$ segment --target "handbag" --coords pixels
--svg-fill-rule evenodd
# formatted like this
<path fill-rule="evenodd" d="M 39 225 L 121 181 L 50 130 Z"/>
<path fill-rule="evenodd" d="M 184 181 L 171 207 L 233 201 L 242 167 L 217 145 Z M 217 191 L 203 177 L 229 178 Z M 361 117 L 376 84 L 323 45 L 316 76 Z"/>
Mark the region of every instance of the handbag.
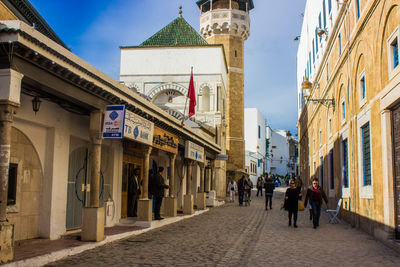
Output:
<path fill-rule="evenodd" d="M 304 211 L 305 208 L 303 202 L 302 201 L 298 201 L 298 210 L 300 211 Z"/>

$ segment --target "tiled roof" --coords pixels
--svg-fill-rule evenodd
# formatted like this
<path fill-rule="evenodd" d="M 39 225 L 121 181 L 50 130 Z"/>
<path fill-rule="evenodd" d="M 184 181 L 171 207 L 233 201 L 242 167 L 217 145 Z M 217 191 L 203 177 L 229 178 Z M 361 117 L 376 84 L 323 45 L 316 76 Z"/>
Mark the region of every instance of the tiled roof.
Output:
<path fill-rule="evenodd" d="M 209 44 L 196 31 L 180 16 L 141 44 L 138 46 L 176 46 L 199 45 L 205 45 Z"/>

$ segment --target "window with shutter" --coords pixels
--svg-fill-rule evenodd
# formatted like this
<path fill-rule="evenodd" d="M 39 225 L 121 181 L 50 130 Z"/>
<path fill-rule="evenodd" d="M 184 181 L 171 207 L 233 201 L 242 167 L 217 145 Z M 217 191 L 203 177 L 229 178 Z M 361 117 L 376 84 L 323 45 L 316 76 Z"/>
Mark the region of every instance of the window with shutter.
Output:
<path fill-rule="evenodd" d="M 371 159 L 370 138 L 370 127 L 369 122 L 362 127 L 362 144 L 363 164 L 363 170 L 364 186 L 368 186 L 371 185 Z"/>

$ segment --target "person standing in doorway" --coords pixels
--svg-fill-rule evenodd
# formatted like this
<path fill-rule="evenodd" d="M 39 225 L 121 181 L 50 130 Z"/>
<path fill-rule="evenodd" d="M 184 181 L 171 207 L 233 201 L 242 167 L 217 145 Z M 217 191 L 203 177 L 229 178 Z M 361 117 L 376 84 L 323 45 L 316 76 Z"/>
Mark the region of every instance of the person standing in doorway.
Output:
<path fill-rule="evenodd" d="M 324 191 L 319 185 L 318 179 L 314 178 L 312 182 L 312 185 L 308 188 L 305 199 L 304 204 L 305 208 L 306 207 L 309 200 L 312 208 L 312 210 L 313 228 L 316 229 L 319 225 L 320 214 L 321 212 L 322 198 L 328 205 L 328 199 Z"/>
<path fill-rule="evenodd" d="M 164 167 L 159 167 L 158 172 L 154 177 L 153 184 L 153 191 L 155 199 L 155 207 L 154 214 L 155 220 L 160 220 L 165 219 L 160 216 L 160 210 L 162 202 L 164 195 L 164 189 L 170 188 L 169 187 L 169 186 L 165 184 L 164 179 L 161 173 L 164 171 Z"/>
<path fill-rule="evenodd" d="M 257 192 L 256 196 L 258 197 L 260 192 L 262 197 L 262 190 L 264 182 L 262 177 L 260 177 L 262 176 L 258 177 L 257 182 Z"/>
<path fill-rule="evenodd" d="M 238 195 L 239 205 L 241 206 L 243 205 L 243 201 L 245 189 L 245 184 L 247 184 L 246 180 L 244 175 L 242 175 L 242 176 L 238 181 Z"/>
<path fill-rule="evenodd" d="M 275 186 L 271 178 L 271 174 L 270 176 L 266 181 L 264 184 L 265 194 L 265 195 L 266 200 L 265 209 L 268 210 L 268 203 L 269 201 L 269 206 L 271 210 L 272 208 L 272 202 L 273 192 L 275 188 Z"/>
<path fill-rule="evenodd" d="M 293 218 L 293 224 L 294 228 L 297 228 L 298 203 L 300 195 L 298 189 L 296 188 L 296 184 L 294 180 L 292 180 L 288 183 L 290 183 L 290 188 L 288 188 L 285 194 L 286 208 L 288 211 L 288 216 L 289 220 L 288 225 L 291 226 L 292 224 L 292 216 Z"/>
<path fill-rule="evenodd" d="M 228 184 L 227 187 L 230 197 L 230 202 L 232 202 L 233 204 L 235 197 L 235 193 L 237 190 L 237 186 L 236 182 L 232 179 Z"/>
<path fill-rule="evenodd" d="M 131 217 L 137 217 L 137 208 L 139 196 L 141 192 L 140 187 L 140 170 L 141 169 L 137 168 L 133 170 L 133 175 L 129 177 L 128 184 L 128 190 L 130 201 L 130 205 L 127 207 L 129 208 L 128 212 L 128 216 Z"/>

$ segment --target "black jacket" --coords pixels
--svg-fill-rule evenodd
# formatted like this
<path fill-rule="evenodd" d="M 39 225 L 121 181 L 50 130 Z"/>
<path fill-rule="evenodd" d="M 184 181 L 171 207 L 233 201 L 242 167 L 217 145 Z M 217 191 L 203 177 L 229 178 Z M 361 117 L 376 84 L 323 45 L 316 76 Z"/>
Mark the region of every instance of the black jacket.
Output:
<path fill-rule="evenodd" d="M 297 189 L 298 188 L 288 188 L 285 194 L 285 207 L 286 210 L 297 211 L 298 209 L 299 193 Z M 287 200 L 286 198 L 287 196 L 288 198 Z"/>
<path fill-rule="evenodd" d="M 271 181 L 273 180 L 268 179 L 264 184 L 265 193 L 268 194 L 272 194 L 275 188 L 275 186 L 273 182 Z"/>
<path fill-rule="evenodd" d="M 306 196 L 305 198 L 304 205 L 307 206 L 309 199 L 310 201 L 310 203 L 314 201 L 315 197 L 315 192 L 314 194 L 313 186 L 310 186 L 307 190 Z M 326 203 L 328 203 L 328 199 L 323 189 L 319 186 L 318 187 L 319 193 L 320 191 L 319 197 L 316 201 L 320 202 L 321 205 L 322 203 L 322 199 L 324 199 Z"/>
<path fill-rule="evenodd" d="M 152 193 L 157 197 L 164 197 L 164 189 L 166 189 L 170 187 L 164 183 L 164 179 L 161 174 L 160 175 L 159 173 L 155 175 L 153 179 L 153 186 Z"/>
<path fill-rule="evenodd" d="M 128 194 L 131 195 L 137 196 L 141 194 L 140 186 L 138 190 L 138 184 L 136 183 L 138 182 L 140 184 L 140 178 L 138 175 L 137 179 L 138 181 L 136 182 L 135 177 L 134 175 L 133 175 L 129 177 L 128 184 Z"/>

